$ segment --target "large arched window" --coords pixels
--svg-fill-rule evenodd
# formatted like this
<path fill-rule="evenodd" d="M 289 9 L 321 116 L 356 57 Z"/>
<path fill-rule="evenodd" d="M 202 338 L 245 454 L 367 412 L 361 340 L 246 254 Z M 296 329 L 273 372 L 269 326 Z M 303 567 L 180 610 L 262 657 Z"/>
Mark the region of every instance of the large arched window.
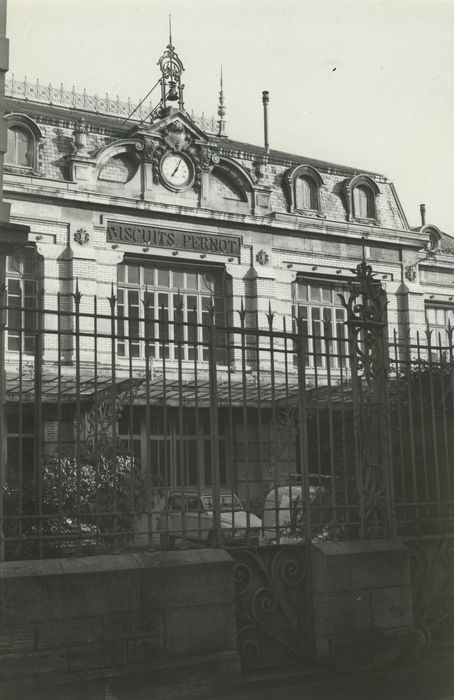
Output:
<path fill-rule="evenodd" d="M 14 165 L 25 167 L 31 167 L 33 163 L 33 148 L 32 139 L 29 133 L 20 127 L 13 127 L 8 129 L 7 148 L 5 156 L 5 162 Z"/>

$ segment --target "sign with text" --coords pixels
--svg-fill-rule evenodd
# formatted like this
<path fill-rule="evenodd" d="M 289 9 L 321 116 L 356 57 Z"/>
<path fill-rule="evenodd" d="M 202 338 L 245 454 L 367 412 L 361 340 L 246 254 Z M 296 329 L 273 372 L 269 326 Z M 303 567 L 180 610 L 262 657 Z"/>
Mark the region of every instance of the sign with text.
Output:
<path fill-rule="evenodd" d="M 152 247 L 185 250 L 193 252 L 208 253 L 230 256 L 240 256 L 241 237 L 219 235 L 163 228 L 145 225 L 107 221 L 107 243 L 121 243 Z"/>

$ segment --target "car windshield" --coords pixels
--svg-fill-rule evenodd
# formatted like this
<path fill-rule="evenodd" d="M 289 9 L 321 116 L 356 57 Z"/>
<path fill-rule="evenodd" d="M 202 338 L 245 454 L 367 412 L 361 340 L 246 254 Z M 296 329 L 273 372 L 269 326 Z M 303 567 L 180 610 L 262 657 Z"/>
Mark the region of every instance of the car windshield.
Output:
<path fill-rule="evenodd" d="M 243 507 L 237 496 L 234 494 L 220 494 L 220 503 L 221 511 L 227 512 L 232 510 L 237 511 L 243 510 Z M 207 510 L 213 510 L 213 497 L 204 495 L 202 499 L 204 506 Z"/>

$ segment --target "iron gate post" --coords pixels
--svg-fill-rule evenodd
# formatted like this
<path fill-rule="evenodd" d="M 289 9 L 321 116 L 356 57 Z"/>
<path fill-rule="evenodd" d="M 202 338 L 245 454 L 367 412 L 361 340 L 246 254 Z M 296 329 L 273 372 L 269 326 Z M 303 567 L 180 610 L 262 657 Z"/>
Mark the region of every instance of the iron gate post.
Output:
<path fill-rule="evenodd" d="M 210 449 L 213 503 L 213 517 L 216 539 L 216 547 L 222 546 L 222 538 L 220 508 L 220 481 L 219 458 L 219 434 L 218 411 L 217 378 L 216 352 L 217 346 L 217 337 L 215 321 L 215 308 L 213 300 L 208 310 L 209 322 L 209 365 L 210 419 Z"/>
<path fill-rule="evenodd" d="M 339 295 L 342 303 L 347 312 L 347 321 L 352 378 L 352 402 L 357 486 L 360 523 L 359 538 L 380 538 L 392 536 L 394 529 L 392 514 L 390 467 L 390 436 L 387 412 L 388 355 L 387 350 L 387 295 L 379 281 L 375 279 L 371 266 L 366 263 L 363 254 L 363 261 L 357 265 L 354 278 L 349 285 L 349 298 Z"/>

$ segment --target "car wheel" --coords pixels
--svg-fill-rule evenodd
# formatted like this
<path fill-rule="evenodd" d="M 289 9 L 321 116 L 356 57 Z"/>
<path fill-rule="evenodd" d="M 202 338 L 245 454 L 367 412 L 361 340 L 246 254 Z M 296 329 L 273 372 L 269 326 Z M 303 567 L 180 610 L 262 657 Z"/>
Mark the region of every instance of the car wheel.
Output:
<path fill-rule="evenodd" d="M 161 534 L 160 537 L 160 544 L 162 549 L 173 549 L 175 545 L 175 541 L 174 538 L 167 534 Z"/>

